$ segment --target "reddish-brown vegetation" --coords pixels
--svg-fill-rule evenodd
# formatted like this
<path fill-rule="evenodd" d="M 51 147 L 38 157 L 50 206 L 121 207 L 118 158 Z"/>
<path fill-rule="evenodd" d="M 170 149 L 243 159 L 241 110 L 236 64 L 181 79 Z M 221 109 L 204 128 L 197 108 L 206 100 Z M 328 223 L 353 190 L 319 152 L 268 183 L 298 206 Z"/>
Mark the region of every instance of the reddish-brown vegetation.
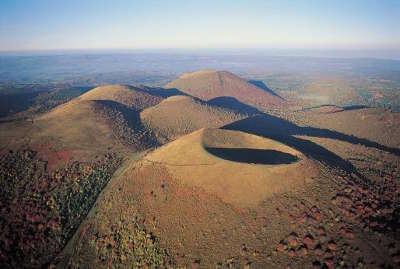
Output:
<path fill-rule="evenodd" d="M 28 150 L 21 150 L 0 156 L 0 228 L 2 232 L 0 238 L 0 264 L 15 267 L 41 267 L 50 262 L 63 247 L 86 215 L 93 204 L 97 196 L 108 181 L 120 161 L 114 156 L 110 154 L 91 163 L 85 164 L 74 162 L 64 168 L 51 172 L 47 170 L 47 163 L 39 158 L 36 152 Z"/>

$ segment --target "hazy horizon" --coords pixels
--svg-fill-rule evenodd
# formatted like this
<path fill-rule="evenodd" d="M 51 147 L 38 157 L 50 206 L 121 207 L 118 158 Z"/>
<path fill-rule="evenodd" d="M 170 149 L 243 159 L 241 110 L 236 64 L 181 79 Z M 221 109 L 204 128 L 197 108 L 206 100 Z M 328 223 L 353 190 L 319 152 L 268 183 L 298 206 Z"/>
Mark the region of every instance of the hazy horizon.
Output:
<path fill-rule="evenodd" d="M 290 52 L 295 50 L 316 51 L 322 55 L 330 51 L 363 51 L 360 57 L 391 58 L 398 59 L 400 54 L 400 30 L 396 25 L 400 8 L 400 2 L 391 0 L 379 1 L 301 1 L 237 1 L 233 2 L 221 1 L 214 3 L 210 1 L 146 1 L 145 3 L 136 1 L 70 1 L 7 1 L 0 2 L 0 53 L 17 52 L 75 51 L 86 50 L 90 52 L 98 50 L 204 50 L 286 50 Z"/>
<path fill-rule="evenodd" d="M 163 49 L 67 49 L 45 50 L 20 50 L 0 51 L 0 57 L 9 56 L 19 57 L 20 56 L 32 57 L 37 56 L 52 56 L 75 55 L 119 55 L 124 54 L 128 55 L 143 54 L 160 54 L 195 55 L 211 55 L 215 54 L 250 55 L 254 55 L 256 54 L 271 57 L 293 57 L 316 58 L 350 59 L 376 59 L 400 61 L 400 50 L 367 50 L 345 49 L 340 50 L 336 49 L 272 49 L 258 48 L 254 49 L 248 48 L 235 49 L 229 48 L 209 48 L 193 49 L 165 48 Z"/>

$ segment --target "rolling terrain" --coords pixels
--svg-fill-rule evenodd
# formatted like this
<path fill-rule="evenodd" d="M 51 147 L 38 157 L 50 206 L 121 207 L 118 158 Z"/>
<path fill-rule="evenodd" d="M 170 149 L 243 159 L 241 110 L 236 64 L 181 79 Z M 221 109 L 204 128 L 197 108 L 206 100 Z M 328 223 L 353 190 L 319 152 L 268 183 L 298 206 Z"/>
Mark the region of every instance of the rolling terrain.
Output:
<path fill-rule="evenodd" d="M 124 160 L 133 154 L 142 152 L 192 131 L 205 127 L 222 126 L 245 116 L 222 108 L 213 107 L 190 97 L 170 97 L 164 101 L 166 95 L 156 89 L 135 87 L 120 85 L 108 85 L 97 87 L 65 103 L 59 105 L 47 112 L 34 114 L 27 119 L 22 112 L 21 117 L 3 122 L 0 129 L 2 160 L 1 164 L 2 178 L 2 190 L 1 201 L 3 209 L 1 220 L 2 227 L 14 225 L 14 229 L 10 233 L 26 232 L 28 226 L 38 235 L 32 239 L 28 233 L 18 237 L 2 237 L 4 255 L 2 260 L 13 266 L 42 266 L 48 263 L 62 248 L 93 205 L 94 201 L 110 179 L 112 174 Z M 52 247 L 37 248 L 39 243 L 55 241 Z M 164 124 L 154 119 L 162 113 L 166 118 Z M 28 206 L 32 207 L 28 211 L 30 215 L 26 217 L 23 212 Z M 37 205 L 37 196 L 46 193 Z M 23 247 L 25 239 L 32 243 Z M 174 106 L 169 106 L 167 102 L 172 102 Z M 193 115 L 186 119 L 183 115 Z M 141 114 L 145 115 L 142 123 Z M 28 182 L 32 176 L 33 182 Z M 174 98 L 182 101 L 175 102 Z"/>
<path fill-rule="evenodd" d="M 400 132 L 398 115 L 389 111 L 360 107 L 347 108 L 333 105 L 297 110 L 261 83 L 242 79 L 229 72 L 204 70 L 186 74 L 167 84 L 165 89 L 142 86 L 112 85 L 99 86 L 50 109 L 0 122 L 0 224 L 2 233 L 0 239 L 0 264 L 4 267 L 95 268 L 309 268 L 394 268 L 400 265 L 400 145 L 396 133 Z"/>
<path fill-rule="evenodd" d="M 154 105 L 162 100 L 162 98 L 131 87 L 117 85 L 115 86 L 104 86 L 98 87 L 68 102 L 58 106 L 46 113 L 37 115 L 31 120 L 18 120 L 5 123 L 10 128 L 2 128 L 3 146 L 7 149 L 7 139 L 11 148 L 20 147 L 28 145 L 34 147 L 43 144 L 58 150 L 72 150 L 76 151 L 74 158 L 79 159 L 79 152 L 84 156 L 95 155 L 95 152 L 106 152 L 110 150 L 123 153 L 125 149 L 140 150 L 151 147 L 156 142 L 140 122 L 139 112 L 142 108 Z M 14 128 L 21 128 L 15 133 Z"/>
<path fill-rule="evenodd" d="M 158 246 L 151 251 L 157 258 L 153 265 L 212 267 L 265 267 L 282 268 L 288 266 L 299 268 L 330 268 L 336 265 L 361 266 L 373 269 L 377 264 L 396 265 L 397 241 L 392 237 L 400 226 L 396 219 L 396 194 L 399 190 L 395 182 L 371 181 L 360 174 L 352 164 L 339 156 L 338 147 L 353 147 L 344 142 L 336 142 L 336 148 L 324 149 L 325 143 L 308 136 L 298 138 L 276 137 L 276 132 L 270 133 L 269 128 L 259 129 L 256 124 L 264 123 L 258 117 L 256 121 L 244 119 L 220 129 L 203 129 L 182 137 L 145 155 L 142 159 L 131 163 L 124 173 L 113 182 L 96 206 L 96 214 L 84 221 L 84 238 L 76 241 L 72 249 L 66 251 L 64 265 L 93 264 L 103 268 L 107 262 L 119 266 L 124 266 L 136 261 L 139 267 L 144 261 L 135 253 L 143 248 L 141 243 L 138 249 L 129 247 L 134 238 L 121 241 L 119 235 L 129 233 L 125 228 L 132 216 L 142 224 L 141 229 L 154 238 L 150 246 Z M 104 250 L 104 238 L 112 238 L 116 248 Z M 378 214 L 371 211 L 371 205 L 382 210 Z M 122 194 L 126 199 L 118 199 Z M 125 208 L 121 212 L 115 208 Z M 100 223 L 110 223 L 108 227 Z M 123 259 L 118 253 L 124 253 Z"/>

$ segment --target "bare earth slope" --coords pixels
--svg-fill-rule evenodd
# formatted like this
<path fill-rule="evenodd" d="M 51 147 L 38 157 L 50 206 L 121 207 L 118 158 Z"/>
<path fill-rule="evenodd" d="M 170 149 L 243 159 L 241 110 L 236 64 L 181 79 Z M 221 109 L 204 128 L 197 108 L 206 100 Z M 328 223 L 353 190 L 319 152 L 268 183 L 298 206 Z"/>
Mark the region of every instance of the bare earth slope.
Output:
<path fill-rule="evenodd" d="M 206 101 L 223 96 L 233 97 L 242 102 L 260 108 L 269 109 L 279 107 L 284 105 L 285 101 L 277 96 L 267 92 L 256 86 L 244 80 L 229 72 L 224 71 L 202 70 L 196 72 L 184 74 L 176 80 L 169 83 L 164 87 L 169 88 L 175 88 L 190 95 Z"/>

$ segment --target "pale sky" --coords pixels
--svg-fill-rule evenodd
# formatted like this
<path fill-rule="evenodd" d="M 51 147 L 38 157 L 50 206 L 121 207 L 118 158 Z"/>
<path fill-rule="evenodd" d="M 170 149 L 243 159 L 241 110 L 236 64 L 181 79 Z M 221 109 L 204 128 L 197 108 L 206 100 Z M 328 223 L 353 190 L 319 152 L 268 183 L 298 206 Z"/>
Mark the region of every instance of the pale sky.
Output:
<path fill-rule="evenodd" d="M 288 48 L 349 49 L 400 49 L 400 1 L 392 0 L 322 0 L 272 1 L 232 0 L 162 1 L 146 0 L 140 1 L 122 0 L 0 0 L 0 51 L 74 49 L 199 48 Z"/>

